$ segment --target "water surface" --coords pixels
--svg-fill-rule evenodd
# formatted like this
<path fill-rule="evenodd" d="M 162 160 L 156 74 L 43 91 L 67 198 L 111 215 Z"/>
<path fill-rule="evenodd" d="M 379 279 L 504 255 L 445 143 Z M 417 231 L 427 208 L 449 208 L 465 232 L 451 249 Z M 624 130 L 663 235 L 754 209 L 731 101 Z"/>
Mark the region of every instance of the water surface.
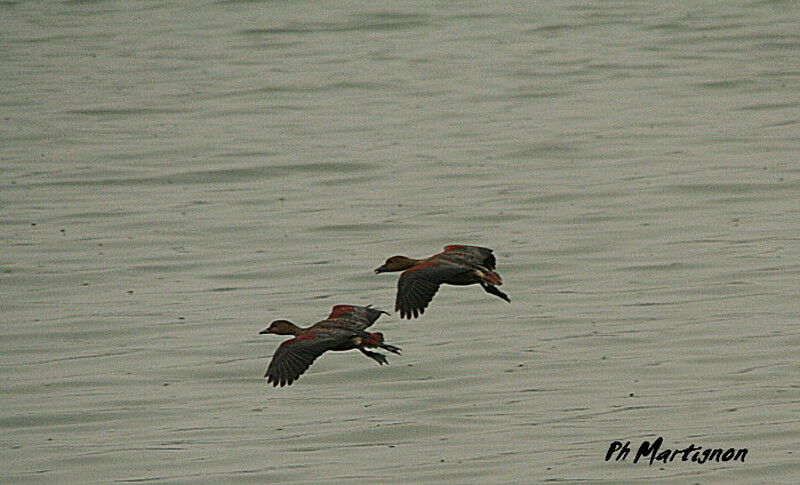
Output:
<path fill-rule="evenodd" d="M 360 2 L 3 2 L 0 35 L 0 217 L 2 221 L 0 469 L 9 483 L 614 483 L 795 483 L 799 434 L 797 288 L 800 279 L 798 127 L 798 8 L 793 2 L 486 2 L 364 4 Z M 381 368 L 358 353 L 326 355 L 290 388 L 269 388 L 261 376 L 280 339 L 257 334 L 273 318 L 313 324 L 336 303 L 370 304 L 392 310 L 396 275 L 372 275 L 371 270 L 393 253 L 422 258 L 453 242 L 494 247 L 511 305 L 474 288 L 443 288 L 423 318 L 410 322 L 384 316 L 374 327 L 405 351 Z M 605 463 L 604 454 L 613 440 L 639 442 L 659 436 L 672 448 L 689 446 L 749 448 L 746 463 L 666 464 Z"/>

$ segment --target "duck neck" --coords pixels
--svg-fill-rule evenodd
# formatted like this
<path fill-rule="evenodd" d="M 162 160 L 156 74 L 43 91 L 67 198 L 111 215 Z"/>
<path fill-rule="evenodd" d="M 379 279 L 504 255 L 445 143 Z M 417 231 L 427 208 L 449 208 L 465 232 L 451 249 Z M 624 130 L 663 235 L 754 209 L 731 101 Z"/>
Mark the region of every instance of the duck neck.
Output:
<path fill-rule="evenodd" d="M 286 330 L 288 335 L 294 335 L 296 336 L 300 334 L 304 329 L 303 329 L 292 323 L 291 323 L 287 326 Z"/>
<path fill-rule="evenodd" d="M 276 328 L 272 328 L 272 333 L 280 335 L 292 335 L 296 336 L 300 334 L 304 329 L 298 326 L 291 322 L 287 321 L 282 321 L 280 325 Z"/>
<path fill-rule="evenodd" d="M 406 257 L 398 263 L 398 271 L 403 271 L 418 265 L 424 262 L 424 259 L 415 259 Z"/>

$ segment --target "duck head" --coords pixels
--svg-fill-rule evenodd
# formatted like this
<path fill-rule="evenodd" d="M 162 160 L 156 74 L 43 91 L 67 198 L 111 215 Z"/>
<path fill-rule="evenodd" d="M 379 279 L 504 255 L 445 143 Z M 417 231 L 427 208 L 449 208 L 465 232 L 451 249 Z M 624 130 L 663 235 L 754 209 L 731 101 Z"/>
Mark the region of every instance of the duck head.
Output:
<path fill-rule="evenodd" d="M 267 334 L 290 335 L 297 335 L 301 329 L 291 322 L 284 320 L 275 320 L 265 329 L 259 332 L 259 334 Z"/>
<path fill-rule="evenodd" d="M 386 272 L 390 272 L 403 271 L 419 264 L 419 260 L 412 259 L 404 256 L 399 255 L 388 258 L 384 264 L 374 270 L 375 274 Z"/>

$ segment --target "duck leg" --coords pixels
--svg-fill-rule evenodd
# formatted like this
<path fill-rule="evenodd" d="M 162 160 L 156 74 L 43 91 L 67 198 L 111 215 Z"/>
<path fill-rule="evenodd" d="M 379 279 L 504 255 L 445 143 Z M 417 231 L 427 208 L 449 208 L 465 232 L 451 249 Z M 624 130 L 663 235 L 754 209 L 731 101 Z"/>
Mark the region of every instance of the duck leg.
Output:
<path fill-rule="evenodd" d="M 384 354 L 369 351 L 362 347 L 357 348 L 365 355 L 377 361 L 380 365 L 389 364 Z"/>
<path fill-rule="evenodd" d="M 402 350 L 398 347 L 391 345 L 383 343 L 378 346 L 390 352 L 400 355 Z"/>
<path fill-rule="evenodd" d="M 498 288 L 483 281 L 480 282 L 480 283 L 484 290 L 488 293 L 495 295 L 508 302 L 511 301 L 508 295 L 498 289 Z"/>

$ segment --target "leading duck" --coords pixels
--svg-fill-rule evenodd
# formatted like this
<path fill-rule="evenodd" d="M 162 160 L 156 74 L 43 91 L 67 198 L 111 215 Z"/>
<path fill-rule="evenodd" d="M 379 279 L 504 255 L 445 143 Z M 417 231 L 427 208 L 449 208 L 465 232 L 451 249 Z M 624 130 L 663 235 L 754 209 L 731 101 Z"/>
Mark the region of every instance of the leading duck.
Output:
<path fill-rule="evenodd" d="M 400 312 L 400 318 L 416 318 L 424 312 L 441 284 L 460 285 L 480 284 L 485 291 L 510 303 L 510 298 L 496 287 L 503 284 L 500 275 L 495 271 L 496 261 L 492 249 L 482 247 L 465 245 L 449 245 L 444 247 L 444 251 L 424 259 L 415 259 L 404 256 L 395 256 L 388 258 L 384 264 L 373 271 L 377 273 L 402 271 L 398 284 L 395 310 Z"/>

